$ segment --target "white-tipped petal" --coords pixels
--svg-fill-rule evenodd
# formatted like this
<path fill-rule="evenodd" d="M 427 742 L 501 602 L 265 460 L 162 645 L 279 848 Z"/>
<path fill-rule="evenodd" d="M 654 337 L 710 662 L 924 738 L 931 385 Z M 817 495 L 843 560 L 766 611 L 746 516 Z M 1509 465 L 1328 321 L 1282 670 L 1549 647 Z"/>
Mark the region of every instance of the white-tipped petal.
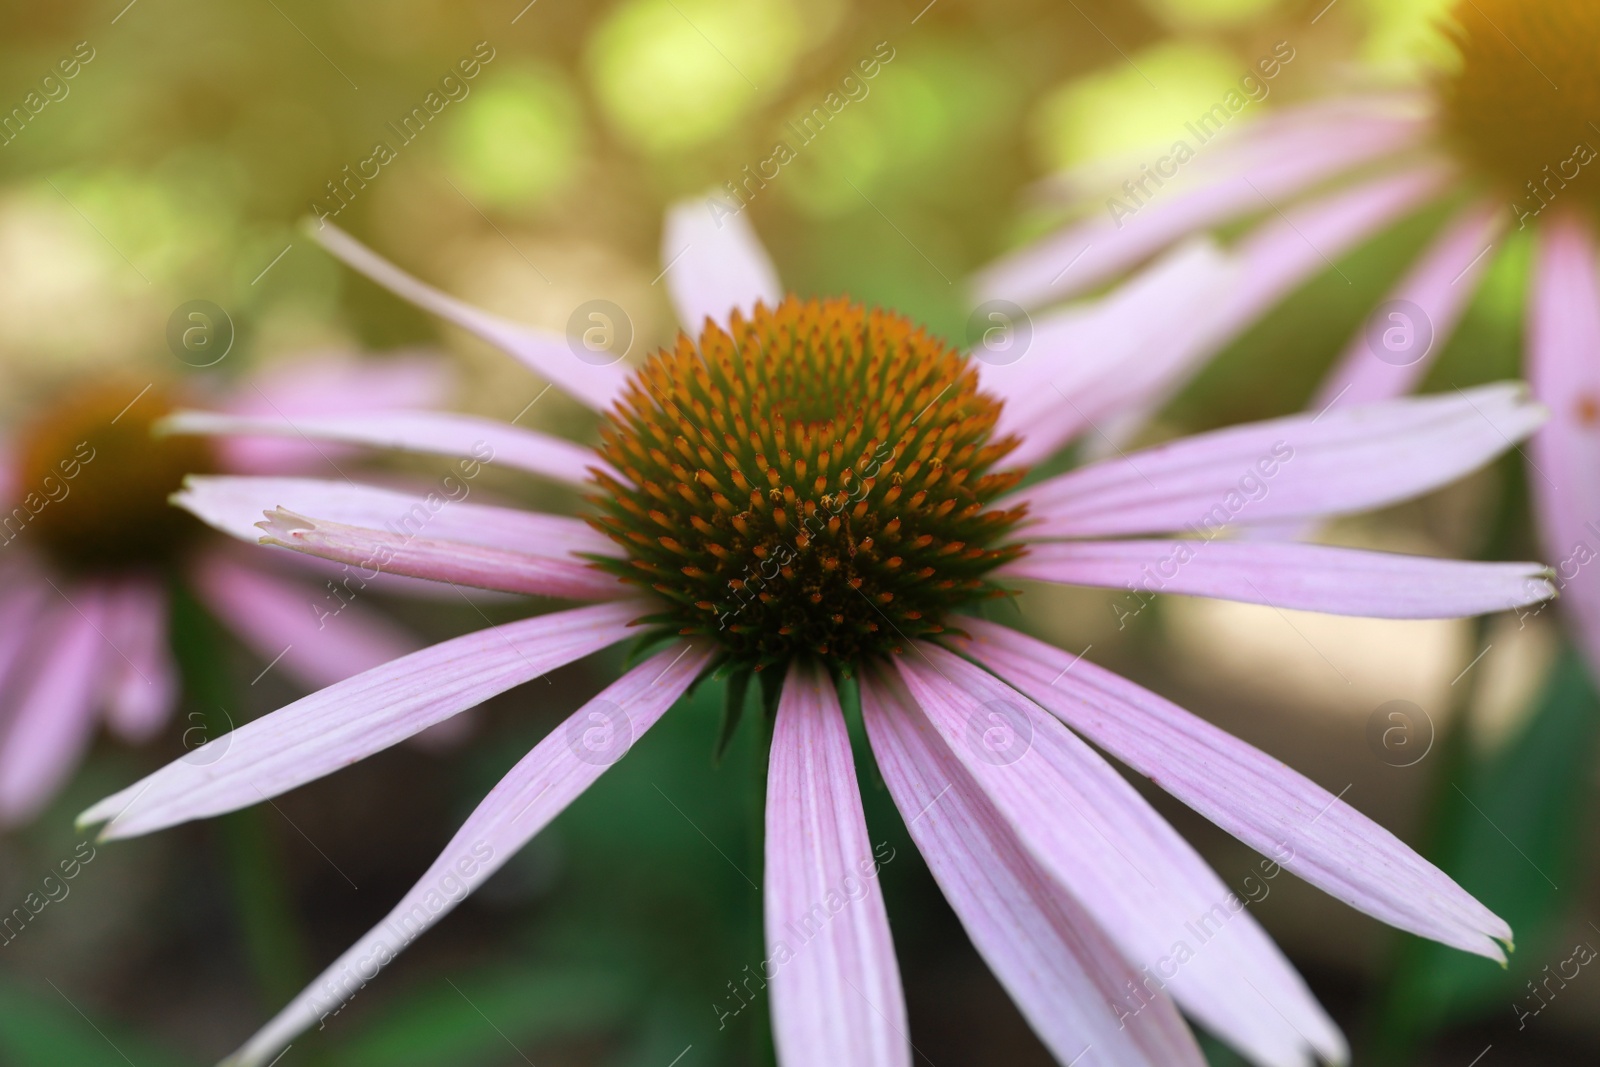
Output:
<path fill-rule="evenodd" d="M 628 751 L 631 745 L 683 694 L 711 658 L 709 648 L 681 644 L 656 654 L 604 690 L 545 738 L 502 779 L 466 821 L 425 874 L 381 922 L 342 955 L 220 1067 L 265 1067 L 300 1033 L 338 1010 L 406 947 L 475 890 Z"/>
<path fill-rule="evenodd" d="M 1455 618 L 1514 609 L 1555 596 L 1548 567 L 1533 563 L 1489 563 L 1431 558 L 1318 545 L 1196 539 L 1044 542 L 1031 546 L 1026 555 L 1000 569 L 999 575 L 1067 584 L 1218 598 L 1288 609 L 1377 618 L 1412 619 Z"/>
<path fill-rule="evenodd" d="M 477 309 L 422 282 L 387 261 L 335 226 L 322 222 L 307 228 L 310 235 L 340 260 L 397 295 L 500 348 L 596 411 L 604 411 L 621 391 L 625 378 L 625 369 L 617 365 L 596 365 L 579 359 L 565 337 L 556 333 L 534 329 Z"/>
<path fill-rule="evenodd" d="M 1002 626 L 979 620 L 962 621 L 973 637 L 965 650 L 1074 729 L 1254 849 L 1342 901 L 1393 926 L 1493 959 L 1505 959 L 1496 940 L 1510 944 L 1511 928 L 1425 858 L 1339 798 L 1277 760 L 1160 697 L 1104 669 Z"/>
<path fill-rule="evenodd" d="M 628 635 L 630 622 L 651 609 L 639 603 L 617 603 L 574 609 L 502 625 L 446 641 L 348 679 L 226 733 L 85 811 L 79 818 L 80 825 L 110 821 L 101 835 L 107 839 L 137 836 L 183 822 L 228 812 L 265 800 L 372 755 L 490 697 L 620 641 Z"/>
<path fill-rule="evenodd" d="M 616 544 L 581 520 L 570 517 L 450 499 L 438 494 L 416 494 L 333 480 L 316 479 L 190 475 L 172 501 L 220 531 L 253 545 L 260 541 L 260 530 L 256 526 L 264 512 L 279 507 L 341 523 L 415 537 L 424 536 L 516 552 L 531 552 L 563 556 L 577 554 L 617 555 Z"/>
<path fill-rule="evenodd" d="M 774 1041 L 783 1067 L 908 1067 L 911 1060 L 904 1001 L 872 847 L 865 824 L 847 729 L 832 681 L 818 666 L 794 663 L 784 684 L 772 735 L 766 811 L 765 931 L 769 955 Z"/>
<path fill-rule="evenodd" d="M 1334 516 L 1387 506 L 1441 487 L 1488 462 L 1531 434 L 1548 415 L 1520 383 L 1500 383 L 1467 390 L 1291 416 L 1204 433 L 1083 467 L 1032 486 L 1017 495 L 1030 502 L 1031 523 L 1023 534 L 1034 540 L 1146 534 L 1189 530 L 1211 534 L 1218 528 Z"/>
<path fill-rule="evenodd" d="M 743 211 L 731 212 L 723 197 L 713 193 L 704 198 L 679 202 L 668 211 L 662 235 L 661 258 L 663 274 L 682 328 L 692 336 L 698 336 L 707 318 L 726 329 L 731 311 L 738 310 L 747 318 L 758 301 L 774 309 L 783 298 L 783 290 L 771 261 Z"/>

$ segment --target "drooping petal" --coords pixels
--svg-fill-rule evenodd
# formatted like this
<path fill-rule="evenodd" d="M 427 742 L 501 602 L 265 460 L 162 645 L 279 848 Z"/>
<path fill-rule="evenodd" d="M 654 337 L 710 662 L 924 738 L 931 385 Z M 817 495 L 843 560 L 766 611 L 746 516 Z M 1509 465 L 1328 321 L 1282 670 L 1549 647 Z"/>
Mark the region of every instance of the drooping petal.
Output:
<path fill-rule="evenodd" d="M 937 646 L 920 643 L 895 662 L 914 700 L 940 737 L 1043 867 L 1092 914 L 1123 953 L 1201 1023 L 1263 1065 L 1307 1064 L 1310 1049 L 1341 1063 L 1347 1054 L 1343 1038 L 1288 962 L 1246 910 L 1245 905 L 1125 780 L 1062 724 L 989 673 Z"/>
<path fill-rule="evenodd" d="M 774 1041 L 782 1067 L 910 1067 L 910 1051 L 904 1001 L 873 851 L 865 823 L 846 724 L 831 680 L 818 666 L 794 664 L 784 684 L 772 736 L 766 808 L 765 932 L 769 955 Z"/>
<path fill-rule="evenodd" d="M 1318 412 L 1333 404 L 1355 405 L 1393 398 L 1411 392 L 1453 334 L 1493 256 L 1488 254 L 1504 229 L 1509 213 L 1498 203 L 1476 202 L 1451 220 L 1384 302 L 1406 301 L 1412 308 L 1394 308 L 1373 327 L 1365 323 L 1309 406 Z M 1417 322 L 1413 309 L 1422 312 Z M 1432 342 L 1421 348 L 1425 338 Z"/>
<path fill-rule="evenodd" d="M 1546 566 L 1532 563 L 1479 563 L 1323 546 L 1191 539 L 1039 543 L 997 573 L 1004 576 L 1078 585 L 1219 598 L 1275 607 L 1365 617 L 1405 619 L 1454 618 L 1513 609 L 1555 596 Z"/>
<path fill-rule="evenodd" d="M 1425 164 L 1359 184 L 1272 214 L 1233 250 L 1241 263 L 1239 282 L 1209 314 L 1197 318 L 1191 330 L 1174 338 L 1178 351 L 1164 357 L 1176 369 L 1165 376 L 1163 392 L 1142 399 L 1108 424 L 1105 434 L 1116 444 L 1125 440 L 1188 381 L 1193 372 L 1233 342 L 1283 299 L 1326 270 L 1338 270 L 1335 260 L 1443 190 L 1451 173 L 1440 166 Z"/>
<path fill-rule="evenodd" d="M 341 443 L 457 457 L 478 467 L 499 464 L 577 486 L 588 486 L 590 467 L 614 475 L 609 466 L 592 450 L 557 437 L 496 420 L 450 413 L 409 411 L 328 416 L 280 417 L 242 417 L 213 412 L 180 411 L 162 420 L 156 429 L 163 434 L 226 436 L 259 435 Z"/>
<path fill-rule="evenodd" d="M 771 261 L 743 211 L 733 214 L 723 208 L 720 196 L 680 202 L 668 210 L 662 235 L 661 254 L 664 275 L 681 327 L 693 337 L 699 334 L 707 318 L 727 329 L 730 312 L 737 309 L 747 318 L 758 301 L 774 309 L 783 299 L 783 290 Z"/>
<path fill-rule="evenodd" d="M 38 637 L 37 621 L 42 605 L 58 595 L 45 583 L 23 566 L 13 566 L 0 573 L 0 692 L 15 684 L 29 663 L 30 651 Z M 0 732 L 4 729 L 16 707 L 0 698 Z"/>
<path fill-rule="evenodd" d="M 413 537 L 301 515 L 279 507 L 267 513 L 266 520 L 257 524 L 264 533 L 260 541 L 357 567 L 357 575 L 397 574 L 433 581 L 522 594 L 574 600 L 616 599 L 632 593 L 616 578 L 579 559 L 512 551 L 441 539 Z"/>
<path fill-rule="evenodd" d="M 562 335 L 527 327 L 478 309 L 425 284 L 391 264 L 335 226 L 323 222 L 308 229 L 312 237 L 337 258 L 399 296 L 498 347 L 596 411 L 604 411 L 620 392 L 626 376 L 622 367 L 615 365 L 595 365 L 579 359 Z"/>
<path fill-rule="evenodd" d="M 1542 543 L 1559 576 L 1563 606 L 1573 620 L 1591 664 L 1600 670 L 1600 578 L 1592 562 L 1600 551 L 1600 275 L 1596 263 L 1597 250 L 1588 219 L 1577 215 L 1560 216 L 1541 231 L 1536 268 L 1532 273 L 1527 327 L 1530 377 L 1536 395 L 1552 408 L 1551 421 L 1533 438 L 1528 481 L 1540 519 Z"/>
<path fill-rule="evenodd" d="M 265 417 L 276 414 L 330 415 L 432 407 L 451 391 L 454 377 L 448 357 L 443 352 L 424 350 L 401 350 L 370 358 L 355 358 L 340 349 L 310 352 L 273 363 L 244 377 L 217 409 L 236 415 Z"/>
<path fill-rule="evenodd" d="M 107 611 L 106 636 L 121 654 L 108 661 L 107 724 L 116 734 L 132 743 L 141 743 L 151 738 L 165 723 L 176 705 L 179 688 L 178 668 L 169 646 L 167 593 L 163 583 L 152 576 L 127 579 L 110 593 Z"/>
<path fill-rule="evenodd" d="M 624 639 L 630 622 L 650 609 L 645 605 L 624 603 L 588 607 L 522 620 L 446 641 L 333 685 L 227 733 L 88 809 L 79 819 L 84 824 L 109 821 L 102 834 L 106 839 L 128 837 L 237 809 L 277 795 L 374 754 L 482 701 Z"/>
<path fill-rule="evenodd" d="M 1160 697 L 1108 671 L 1003 626 L 979 620 L 962 621 L 973 638 L 964 650 L 1080 733 L 1242 841 L 1338 899 L 1389 924 L 1492 959 L 1505 959 L 1496 939 L 1510 944 L 1511 928 L 1436 867 L 1346 803 L 1277 760 Z"/>
<path fill-rule="evenodd" d="M 506 774 L 466 821 L 425 874 L 380 923 L 346 951 L 284 1009 L 225 1062 L 221 1067 L 263 1067 L 300 1033 L 338 1010 L 406 947 L 475 890 L 617 761 L 682 695 L 710 659 L 710 649 L 682 644 L 654 655 L 600 693 L 544 739 Z"/>
<path fill-rule="evenodd" d="M 930 870 L 978 950 L 1059 1063 L 1071 1063 L 1094 1048 L 1093 1062 L 1138 1067 L 1204 1067 L 1206 1061 L 1169 996 L 1140 989 L 1141 977 L 1105 935 L 1094 918 L 1055 883 L 1020 843 L 1001 815 L 919 713 L 897 676 L 886 674 L 862 678 L 863 717 L 882 776 Z"/>
<path fill-rule="evenodd" d="M 1187 530 L 1206 533 L 1226 525 L 1266 523 L 1344 514 L 1385 506 L 1443 486 L 1487 462 L 1533 432 L 1547 414 L 1518 383 L 1501 383 L 1442 395 L 1404 399 L 1282 418 L 1201 434 L 1068 472 L 1022 491 L 1036 521 L 1025 533 L 1031 539 L 1132 535 Z"/>
<path fill-rule="evenodd" d="M 17 825 L 37 814 L 73 772 L 92 736 L 110 657 L 118 655 L 102 634 L 107 620 L 104 591 L 93 587 L 74 587 L 70 601 L 50 604 L 39 625 L 44 638 L 36 644 L 28 683 L 17 688 L 16 708 L 0 741 L 0 825 Z"/>
<path fill-rule="evenodd" d="M 190 475 L 172 501 L 220 531 L 251 544 L 259 543 L 260 533 L 256 526 L 265 511 L 278 507 L 339 522 L 409 536 L 420 535 L 511 551 L 538 552 L 560 556 L 579 554 L 617 555 L 619 550 L 611 540 L 579 519 L 451 499 L 440 493 L 421 495 L 333 480 Z"/>
<path fill-rule="evenodd" d="M 1373 114 L 1330 124 L 1282 121 L 1236 140 L 1242 149 L 1238 166 L 1218 165 L 1207 175 L 1198 175 L 1194 187 L 1155 192 L 1146 207 L 1124 200 L 1125 207 L 1137 207 L 1131 217 L 1122 212 L 1097 212 L 1084 221 L 999 260 L 978 275 L 974 285 L 978 300 L 1005 299 L 1030 307 L 1079 294 L 1132 267 L 1181 238 L 1240 217 L 1269 211 L 1271 202 L 1283 202 L 1323 180 L 1415 143 L 1420 128 L 1416 119 Z"/>
<path fill-rule="evenodd" d="M 1185 340 L 1199 322 L 1224 300 L 1238 281 L 1239 264 L 1208 241 L 1197 241 L 1180 248 L 1094 304 L 1045 317 L 1035 322 L 1030 350 L 1014 365 L 995 366 L 978 361 L 982 385 L 1006 400 L 996 433 L 1021 435 L 1023 443 L 1005 459 L 1006 466 L 1026 466 L 1048 456 L 1076 436 L 1137 401 L 1159 392 L 1168 376 L 1182 369 L 1167 357 L 1185 357 Z"/>
<path fill-rule="evenodd" d="M 451 390 L 450 364 L 437 353 L 399 352 L 374 359 L 356 359 L 338 350 L 309 353 L 274 364 L 246 377 L 231 393 L 206 406 L 238 416 L 259 418 L 349 415 L 355 413 L 432 408 L 444 401 Z M 311 470 L 327 466 L 317 447 L 305 441 L 247 437 L 228 437 L 212 442 L 222 468 L 235 473 L 275 473 Z M 322 452 L 343 455 L 345 450 L 322 444 Z"/>
<path fill-rule="evenodd" d="M 363 589 L 358 579 L 325 587 L 278 576 L 266 568 L 222 552 L 206 552 L 191 563 L 191 585 L 206 607 L 259 657 L 264 673 L 277 667 L 307 689 L 317 690 L 387 664 L 417 651 L 419 639 L 358 600 Z"/>

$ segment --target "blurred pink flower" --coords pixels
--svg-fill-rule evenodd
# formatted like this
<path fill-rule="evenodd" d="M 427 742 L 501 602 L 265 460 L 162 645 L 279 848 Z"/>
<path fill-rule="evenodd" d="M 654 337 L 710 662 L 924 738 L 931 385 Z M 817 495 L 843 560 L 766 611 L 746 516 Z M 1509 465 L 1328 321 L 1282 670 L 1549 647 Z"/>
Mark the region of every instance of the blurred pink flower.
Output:
<path fill-rule="evenodd" d="M 1561 599 L 1594 671 L 1600 668 L 1600 521 L 1600 278 L 1594 210 L 1600 199 L 1600 117 L 1594 110 L 1600 87 L 1590 45 L 1600 32 L 1600 6 L 1527 0 L 1482 0 L 1457 5 L 1446 27 L 1459 53 L 1457 66 L 1418 94 L 1348 93 L 1285 109 L 1250 127 L 1222 132 L 1174 184 L 1145 176 L 1114 197 L 1128 212 L 1098 212 L 992 264 L 975 279 L 978 296 L 1035 307 L 1081 294 L 1132 269 L 1176 242 L 1256 216 L 1262 219 L 1237 240 L 1238 282 L 1208 313 L 1195 317 L 1172 360 L 1192 369 L 1236 339 L 1284 298 L 1363 242 L 1422 210 L 1443 210 L 1446 219 L 1388 296 L 1363 325 L 1308 404 L 1313 412 L 1389 399 L 1414 391 L 1454 334 L 1484 275 L 1526 236 L 1536 243 L 1525 312 L 1526 377 L 1552 416 L 1532 440 L 1528 475 L 1547 557 L 1555 564 Z M 1068 175 L 1061 184 L 1086 194 L 1093 179 Z M 1307 526 L 1292 523 L 1271 533 L 1292 538 Z"/>
<path fill-rule="evenodd" d="M 195 464 L 237 473 L 327 469 L 330 449 L 307 441 L 218 440 L 211 445 L 157 438 L 150 432 L 170 402 L 163 387 L 128 382 L 79 386 L 31 425 L 18 428 L 0 458 L 0 826 L 32 819 L 71 775 L 102 717 L 114 736 L 132 744 L 150 740 L 167 723 L 179 698 L 179 678 L 167 638 L 169 579 L 178 578 L 255 653 L 310 689 L 320 688 L 414 650 L 416 641 L 367 607 L 355 603 L 340 611 L 338 625 L 323 625 L 313 606 L 326 598 L 320 568 L 301 557 L 264 558 L 223 541 L 170 505 L 166 498 Z M 445 386 L 442 369 L 435 361 L 409 357 L 377 365 L 320 356 L 267 370 L 217 398 L 218 410 L 288 422 L 336 411 L 435 404 Z"/>
<path fill-rule="evenodd" d="M 1014 490 L 1020 474 L 1002 430 L 1058 447 L 1163 386 L 1142 364 L 1173 341 L 1129 311 L 1148 295 L 1135 289 L 1110 298 L 1101 329 L 1121 324 L 1142 343 L 1108 345 L 1078 362 L 1036 337 L 1072 390 L 1041 404 L 1007 367 L 977 366 L 903 321 L 848 305 L 785 299 L 770 261 L 741 217 L 716 226 L 700 203 L 669 215 L 662 250 L 680 323 L 706 326 L 633 373 L 578 358 L 567 341 L 479 312 L 403 274 L 335 228 L 320 231 L 325 246 L 370 277 L 507 351 L 607 417 L 600 452 L 491 420 L 420 413 L 299 420 L 306 436 L 462 456 L 486 442 L 497 462 L 591 491 L 600 517 L 584 520 L 304 479 L 190 478 L 181 502 L 213 525 L 333 559 L 463 585 L 592 602 L 455 638 L 356 676 L 250 723 L 90 808 L 81 818 L 119 839 L 238 809 L 348 766 L 499 693 L 652 627 L 666 644 L 582 706 L 505 775 L 396 908 L 226 1062 L 255 1067 L 330 1014 L 556 817 L 708 670 L 765 665 L 783 675 L 771 740 L 766 813 L 766 925 L 775 1040 L 784 1067 L 910 1064 L 905 1006 L 834 675 L 857 677 L 869 744 L 911 835 L 975 944 L 1054 1056 L 1070 1064 L 1092 1045 L 1099 1063 L 1203 1066 L 1180 1009 L 1262 1065 L 1345 1059 L 1344 1038 L 1238 897 L 1092 746 L 1100 746 L 1271 859 L 1342 900 L 1396 927 L 1497 960 L 1509 927 L 1387 831 L 1303 776 L 1137 685 L 1013 630 L 965 613 L 935 619 L 906 605 L 988 587 L 947 579 L 989 560 L 994 576 L 1237 599 L 1295 609 L 1403 618 L 1456 616 L 1512 608 L 1550 595 L 1544 569 L 1216 539 L 1218 527 L 1326 516 L 1383 506 L 1451 482 L 1532 432 L 1544 416 L 1514 384 L 1235 427 L 1096 463 Z M 765 540 L 735 559 L 726 547 L 755 528 L 794 529 L 796 551 L 759 587 L 741 567 L 772 556 Z M 250 420 L 180 416 L 196 432 L 271 432 Z M 979 540 L 941 540 L 956 522 Z M 990 495 L 1020 512 L 981 510 Z"/>

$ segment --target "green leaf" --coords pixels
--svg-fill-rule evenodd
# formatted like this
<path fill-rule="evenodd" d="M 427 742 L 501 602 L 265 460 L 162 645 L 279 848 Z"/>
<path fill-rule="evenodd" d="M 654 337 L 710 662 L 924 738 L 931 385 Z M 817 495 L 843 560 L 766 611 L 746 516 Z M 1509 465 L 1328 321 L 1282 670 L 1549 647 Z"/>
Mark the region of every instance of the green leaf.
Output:
<path fill-rule="evenodd" d="M 748 669 L 737 669 L 728 678 L 725 690 L 722 714 L 713 762 L 720 764 L 742 719 L 753 672 Z"/>
<path fill-rule="evenodd" d="M 107 1020 L 83 998 L 40 981 L 36 990 L 13 980 L 0 980 L 0 1062 L 12 1067 L 58 1067 L 63 1064 L 113 1064 L 128 1060 L 143 1067 L 189 1067 L 193 1062 L 127 1033 Z"/>
<path fill-rule="evenodd" d="M 639 997 L 629 982 L 611 972 L 568 966 L 516 968 L 430 980 L 426 989 L 387 1002 L 377 1017 L 338 1049 L 337 1062 L 346 1067 L 423 1067 L 516 1062 L 513 1046 L 525 1057 L 540 1043 L 622 1029 Z"/>
<path fill-rule="evenodd" d="M 1402 947 L 1378 1028 L 1388 1053 L 1400 1060 L 1417 1041 L 1451 1023 L 1489 1011 L 1505 1013 L 1543 966 L 1566 956 L 1569 947 L 1555 942 L 1568 915 L 1583 902 L 1585 831 L 1592 812 L 1591 778 L 1600 726 L 1600 702 L 1579 654 L 1568 648 L 1551 673 L 1536 711 L 1520 736 L 1485 760 L 1476 759 L 1458 742 L 1441 790 L 1437 847 L 1430 857 L 1513 927 L 1518 947 L 1507 967 L 1427 941 L 1409 938 Z"/>

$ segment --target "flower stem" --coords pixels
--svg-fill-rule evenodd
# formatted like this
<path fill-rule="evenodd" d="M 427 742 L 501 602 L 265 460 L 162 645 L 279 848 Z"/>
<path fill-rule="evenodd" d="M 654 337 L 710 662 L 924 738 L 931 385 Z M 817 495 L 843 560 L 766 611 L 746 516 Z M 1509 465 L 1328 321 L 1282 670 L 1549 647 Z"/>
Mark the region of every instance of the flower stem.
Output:
<path fill-rule="evenodd" d="M 212 825 L 233 898 L 233 906 L 245 954 L 261 996 L 272 1010 L 294 996 L 309 978 L 304 940 L 294 917 L 283 876 L 284 864 L 262 808 L 252 807 L 218 818 Z M 218 625 L 186 590 L 174 591 L 172 613 L 173 646 L 182 672 L 185 693 L 186 743 L 197 745 L 221 736 L 241 724 L 229 709 L 231 692 L 223 662 L 224 656 Z"/>

